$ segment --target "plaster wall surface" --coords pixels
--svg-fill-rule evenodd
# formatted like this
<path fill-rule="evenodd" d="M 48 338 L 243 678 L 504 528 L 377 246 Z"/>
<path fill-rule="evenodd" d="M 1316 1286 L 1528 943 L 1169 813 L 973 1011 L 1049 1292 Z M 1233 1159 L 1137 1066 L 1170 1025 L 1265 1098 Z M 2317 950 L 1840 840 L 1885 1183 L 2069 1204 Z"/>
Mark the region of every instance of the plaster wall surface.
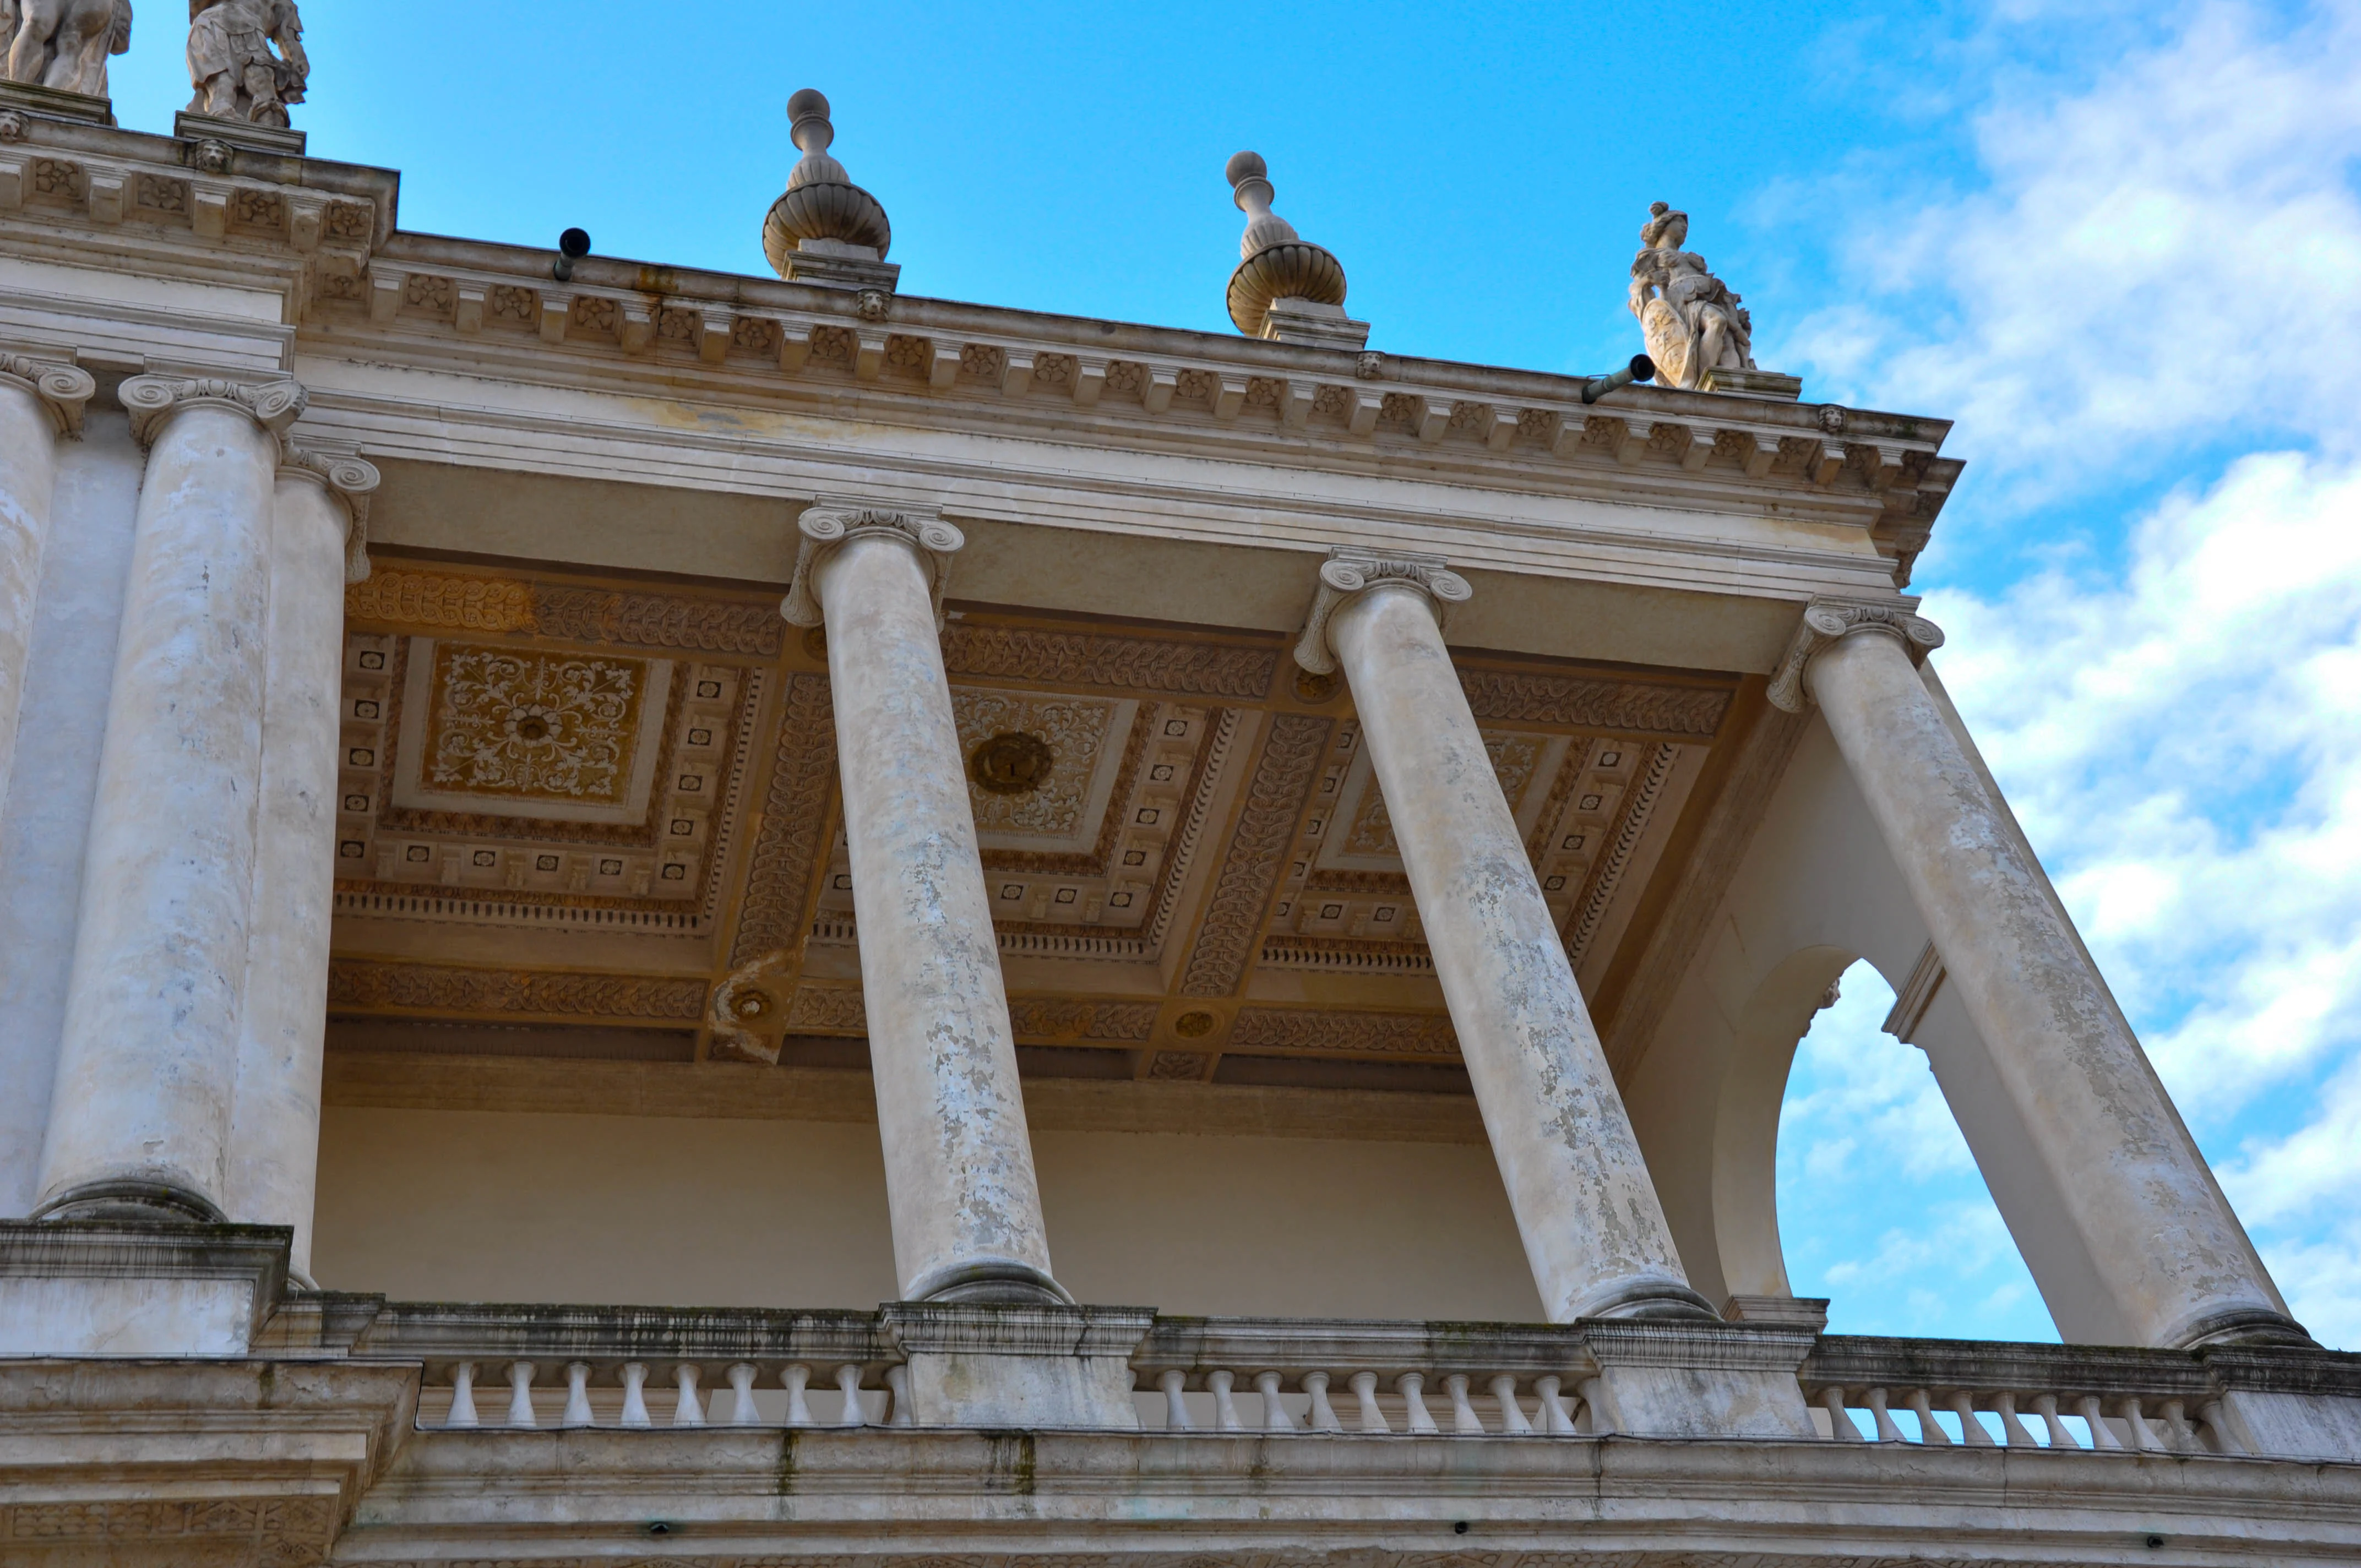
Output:
<path fill-rule="evenodd" d="M 895 1286 L 878 1136 L 874 1125 L 330 1107 L 324 1126 L 314 1264 L 322 1286 L 408 1299 L 869 1309 L 894 1297 Z M 1152 1306 L 1168 1312 L 1538 1321 L 1541 1308 L 1488 1148 L 1475 1146 L 1036 1131 L 1034 1151 L 1059 1277 L 1082 1301 Z"/>
<path fill-rule="evenodd" d="M 104 736 L 143 462 L 122 413 L 93 410 L 82 441 L 61 443 L 49 540 L 39 592 L 13 775 L 0 817 L 0 1217 L 23 1216 L 34 1200 L 78 916 L 81 872 Z"/>

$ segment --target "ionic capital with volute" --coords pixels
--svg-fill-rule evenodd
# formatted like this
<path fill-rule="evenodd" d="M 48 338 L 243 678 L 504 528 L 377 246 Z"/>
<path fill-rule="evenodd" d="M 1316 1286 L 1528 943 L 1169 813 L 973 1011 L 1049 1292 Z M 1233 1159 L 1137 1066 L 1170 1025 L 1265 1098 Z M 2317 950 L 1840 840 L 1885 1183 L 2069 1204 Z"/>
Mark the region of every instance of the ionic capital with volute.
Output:
<path fill-rule="evenodd" d="M 1853 635 L 1880 635 L 1893 638 L 1905 650 L 1913 664 L 1920 663 L 1946 641 L 1940 628 L 1901 603 L 1821 598 L 1810 602 L 1765 694 L 1774 706 L 1789 713 L 1805 713 L 1813 702 L 1805 676 L 1812 661 L 1828 649 Z"/>
<path fill-rule="evenodd" d="M 94 378 L 77 367 L 12 353 L 0 353 L 0 380 L 16 383 L 31 391 L 44 405 L 55 423 L 58 434 L 69 438 L 80 436 L 85 405 L 95 391 Z"/>
<path fill-rule="evenodd" d="M 125 380 L 118 396 L 130 415 L 132 434 L 144 446 L 150 446 L 175 415 L 188 409 L 205 406 L 225 408 L 245 415 L 272 435 L 281 437 L 308 405 L 308 391 L 291 378 L 252 382 L 219 378 L 184 378 L 148 375 Z"/>
<path fill-rule="evenodd" d="M 1319 575 L 1319 587 L 1294 650 L 1295 662 L 1310 674 L 1334 674 L 1339 666 L 1329 636 L 1329 624 L 1336 612 L 1357 595 L 1388 586 L 1411 588 L 1426 598 L 1439 629 L 1444 625 L 1449 607 L 1472 598 L 1471 585 L 1449 568 L 1444 556 L 1405 552 L 1384 554 L 1342 546 L 1333 548 Z"/>
<path fill-rule="evenodd" d="M 371 495 L 380 483 L 380 472 L 356 454 L 319 452 L 297 445 L 291 438 L 282 440 L 279 476 L 315 482 L 344 505 L 348 519 L 346 553 L 346 581 L 349 584 L 366 581 L 371 573 L 367 549 Z"/>
<path fill-rule="evenodd" d="M 823 498 L 803 512 L 798 524 L 802 541 L 790 588 L 781 606 L 781 614 L 791 625 L 818 627 L 825 618 L 813 582 L 819 566 L 842 545 L 860 536 L 889 537 L 912 548 L 927 571 L 930 597 L 939 627 L 944 622 L 942 605 L 950 556 L 964 546 L 964 534 L 930 508 L 873 506 Z"/>

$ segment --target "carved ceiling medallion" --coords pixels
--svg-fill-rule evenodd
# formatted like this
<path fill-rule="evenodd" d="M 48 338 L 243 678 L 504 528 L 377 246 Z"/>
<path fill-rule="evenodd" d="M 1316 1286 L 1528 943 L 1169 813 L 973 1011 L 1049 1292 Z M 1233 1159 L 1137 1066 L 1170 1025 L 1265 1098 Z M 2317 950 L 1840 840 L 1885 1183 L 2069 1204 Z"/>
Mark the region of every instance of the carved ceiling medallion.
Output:
<path fill-rule="evenodd" d="M 1033 793 L 1048 783 L 1056 757 L 1049 744 L 1034 734 L 1017 731 L 1000 733 L 974 747 L 969 757 L 969 774 L 973 784 L 987 794 L 1007 795 Z"/>

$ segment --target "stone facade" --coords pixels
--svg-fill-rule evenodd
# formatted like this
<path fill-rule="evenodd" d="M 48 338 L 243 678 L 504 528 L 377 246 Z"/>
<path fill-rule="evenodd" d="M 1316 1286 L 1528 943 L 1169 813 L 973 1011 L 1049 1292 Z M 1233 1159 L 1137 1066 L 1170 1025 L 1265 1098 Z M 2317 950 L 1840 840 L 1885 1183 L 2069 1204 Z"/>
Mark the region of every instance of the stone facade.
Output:
<path fill-rule="evenodd" d="M 774 280 L 406 234 L 392 174 L 303 157 L 296 11 L 229 2 L 197 19 L 198 104 L 169 137 L 118 129 L 91 93 L 9 86 L 0 110 L 0 1562 L 38 1563 L 1338 1564 L 1543 1568 L 1593 1564 L 2349 1562 L 2361 1549 L 2361 1366 L 2294 1324 L 1944 695 L 1907 577 L 1958 473 L 1942 420 L 1814 404 L 1751 359 L 1749 321 L 1666 210 L 1652 220 L 1631 301 L 1665 374 L 1567 378 L 1368 350 L 1337 259 L 1278 218 L 1259 157 L 1228 168 L 1246 227 L 1225 336 L 901 296 L 884 205 L 837 161 L 827 100 L 795 96 L 796 167 L 763 229 Z M 1770 1193 L 1785 1066 L 1828 982 L 1857 958 L 1886 972 L 2069 1347 L 1846 1338 L 1788 1287 Z"/>

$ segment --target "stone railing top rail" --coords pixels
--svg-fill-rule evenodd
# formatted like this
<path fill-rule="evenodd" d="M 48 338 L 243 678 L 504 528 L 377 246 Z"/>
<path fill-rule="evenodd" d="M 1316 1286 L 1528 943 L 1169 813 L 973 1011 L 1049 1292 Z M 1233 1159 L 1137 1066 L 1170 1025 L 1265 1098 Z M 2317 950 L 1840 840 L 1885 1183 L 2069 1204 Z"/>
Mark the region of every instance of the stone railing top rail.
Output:
<path fill-rule="evenodd" d="M 1969 1392 L 2041 1389 L 2063 1394 L 2201 1398 L 2232 1388 L 2361 1398 L 2361 1354 L 2276 1347 L 2266 1349 L 2225 1345 L 2182 1351 L 2129 1347 L 1825 1335 L 1818 1340 L 1798 1373 L 1806 1387 L 1907 1387 Z"/>

